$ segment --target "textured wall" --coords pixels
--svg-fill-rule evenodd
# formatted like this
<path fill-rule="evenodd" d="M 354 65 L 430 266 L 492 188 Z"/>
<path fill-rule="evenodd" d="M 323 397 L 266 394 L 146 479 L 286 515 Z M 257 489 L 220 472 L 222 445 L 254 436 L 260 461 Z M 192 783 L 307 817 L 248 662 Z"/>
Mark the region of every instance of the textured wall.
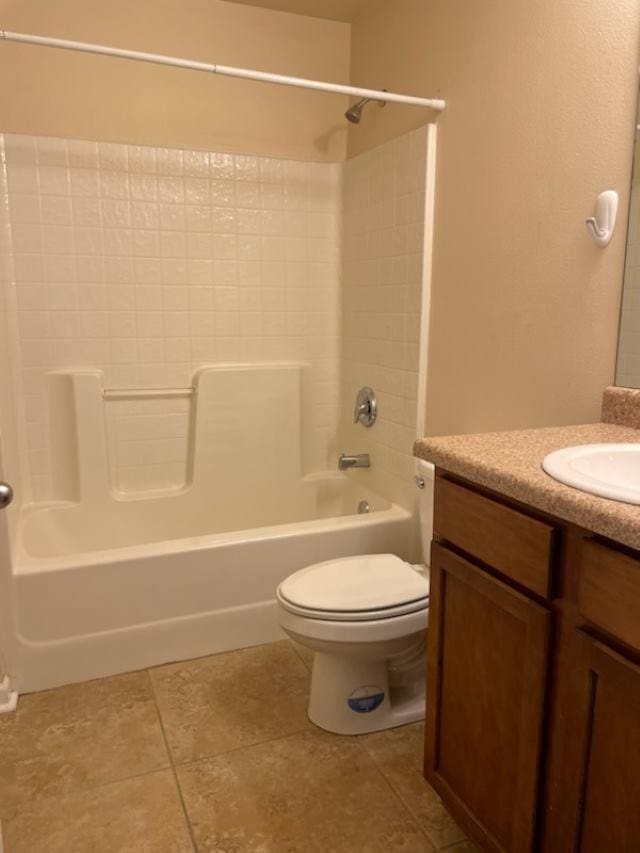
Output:
<path fill-rule="evenodd" d="M 556 0 L 427 0 L 388 1 L 352 25 L 352 82 L 448 99 L 447 109 L 439 118 L 431 337 L 427 400 L 427 424 L 429 433 L 462 432 L 597 420 L 603 387 L 613 380 L 637 85 L 639 0 L 560 2 Z M 425 122 L 423 111 L 390 105 L 382 110 L 370 109 L 360 126 L 350 128 L 349 154 L 357 154 Z M 593 246 L 583 226 L 599 192 L 608 187 L 621 192 L 620 224 L 611 246 L 604 251 Z"/>
<path fill-rule="evenodd" d="M 629 387 L 640 388 L 640 147 L 637 143 L 637 133 L 630 204 L 624 279 L 624 288 L 620 324 L 620 336 L 616 375 L 616 384 Z"/>
<path fill-rule="evenodd" d="M 215 76 L 202 73 L 25 45 L 2 43 L 0 50 L 0 112 L 3 131 L 175 147 L 226 150 L 312 160 L 343 160 L 347 130 L 342 114 L 347 104 L 346 97 Z M 348 81 L 350 25 L 215 0 L 112 0 L 107 4 L 90 0 L 2 0 L 2 25 L 4 29 L 97 43 L 291 75 L 344 82 Z"/>

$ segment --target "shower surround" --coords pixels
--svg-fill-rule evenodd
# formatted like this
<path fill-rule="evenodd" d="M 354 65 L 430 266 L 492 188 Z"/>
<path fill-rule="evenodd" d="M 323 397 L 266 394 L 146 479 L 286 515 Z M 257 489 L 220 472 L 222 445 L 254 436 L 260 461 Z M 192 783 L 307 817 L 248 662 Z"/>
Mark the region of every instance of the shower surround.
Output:
<path fill-rule="evenodd" d="M 344 164 L 302 162 L 249 156 L 10 135 L 2 136 L 6 257 L 3 290 L 5 331 L 10 347 L 10 392 L 16 411 L 1 423 L 6 453 L 19 458 L 21 471 L 13 474 L 17 497 L 8 511 L 12 550 L 11 605 L 18 641 L 11 673 L 22 691 L 265 641 L 278 637 L 273 598 L 278 581 L 307 563 L 358 553 L 392 551 L 406 559 L 414 558 L 411 447 L 416 431 L 422 279 L 427 131 L 425 127 Z M 380 420 L 370 432 L 348 423 L 358 385 L 373 384 L 380 399 Z M 337 473 L 337 456 L 341 450 L 372 453 L 371 471 Z M 372 506 L 370 515 L 355 514 L 362 498 Z"/>
<path fill-rule="evenodd" d="M 7 135 L 4 142 L 16 285 L 18 332 L 29 446 L 29 469 L 34 501 L 57 498 L 52 476 L 46 374 L 53 370 L 88 368 L 102 371 L 107 389 L 189 387 L 196 369 L 205 364 L 302 359 L 310 364 L 305 458 L 308 470 L 326 469 L 335 435 L 339 341 L 339 252 L 340 164 L 308 163 L 238 155 Z M 184 464 L 185 419 L 176 400 L 111 414 L 120 421 L 111 445 L 114 480 L 137 491 L 176 484 L 173 469 Z"/>

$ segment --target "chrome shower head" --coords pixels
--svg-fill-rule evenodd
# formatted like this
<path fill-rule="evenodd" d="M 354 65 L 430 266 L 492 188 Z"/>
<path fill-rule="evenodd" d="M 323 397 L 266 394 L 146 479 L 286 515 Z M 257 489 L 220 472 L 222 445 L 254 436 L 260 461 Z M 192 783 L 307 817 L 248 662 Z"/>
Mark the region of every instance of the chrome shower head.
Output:
<path fill-rule="evenodd" d="M 352 123 L 357 124 L 361 122 L 361 117 L 362 109 L 369 99 L 363 98 L 358 101 L 349 108 L 345 113 L 345 117 Z"/>
<path fill-rule="evenodd" d="M 359 124 L 361 120 L 362 110 L 367 103 L 372 102 L 376 103 L 381 107 L 385 106 L 386 101 L 382 100 L 376 100 L 369 98 L 362 98 L 352 105 L 344 114 L 348 121 L 354 124 Z"/>

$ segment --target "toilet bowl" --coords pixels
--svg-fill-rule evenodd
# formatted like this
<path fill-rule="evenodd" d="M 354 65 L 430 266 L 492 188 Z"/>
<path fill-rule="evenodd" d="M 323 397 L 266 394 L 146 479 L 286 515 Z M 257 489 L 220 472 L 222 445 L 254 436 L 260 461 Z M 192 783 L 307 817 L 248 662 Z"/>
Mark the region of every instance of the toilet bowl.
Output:
<path fill-rule="evenodd" d="M 413 565 L 392 554 L 374 554 L 347 557 L 311 565 L 292 574 L 279 585 L 276 596 L 280 626 L 293 640 L 314 651 L 308 713 L 312 722 L 324 729 L 338 734 L 360 734 L 393 727 L 423 719 L 425 712 L 425 647 L 429 608 L 429 571 L 426 565 Z M 424 551 L 427 555 L 432 533 L 433 469 L 426 463 L 419 463 L 417 481 L 420 487 L 420 517 Z"/>

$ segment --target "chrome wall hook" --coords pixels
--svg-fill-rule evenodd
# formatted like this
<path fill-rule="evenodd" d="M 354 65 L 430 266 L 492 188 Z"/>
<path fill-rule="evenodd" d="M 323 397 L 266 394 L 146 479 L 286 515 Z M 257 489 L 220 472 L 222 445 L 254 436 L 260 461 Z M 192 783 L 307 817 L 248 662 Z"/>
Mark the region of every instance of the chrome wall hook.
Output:
<path fill-rule="evenodd" d="M 614 232 L 616 222 L 618 206 L 618 193 L 613 190 L 608 190 L 599 194 L 596 204 L 595 215 L 586 219 L 585 223 L 588 230 L 594 241 L 598 246 L 603 247 L 607 246 L 611 240 Z"/>

